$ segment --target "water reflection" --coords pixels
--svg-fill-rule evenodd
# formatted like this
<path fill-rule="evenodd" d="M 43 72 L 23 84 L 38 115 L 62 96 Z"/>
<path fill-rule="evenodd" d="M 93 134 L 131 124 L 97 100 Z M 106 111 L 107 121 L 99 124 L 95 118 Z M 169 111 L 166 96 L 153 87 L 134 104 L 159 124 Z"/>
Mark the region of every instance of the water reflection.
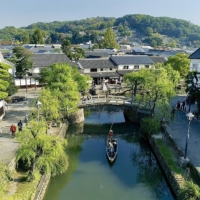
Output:
<path fill-rule="evenodd" d="M 127 200 L 131 199 L 138 200 L 172 200 L 173 198 L 154 157 L 147 144 L 138 140 L 137 136 L 138 126 L 136 125 L 125 123 L 122 112 L 116 114 L 116 120 L 113 129 L 116 138 L 117 137 L 119 146 L 118 157 L 112 166 L 107 160 L 105 149 L 107 135 L 115 114 L 103 112 L 102 114 L 92 112 L 87 117 L 84 125 L 70 126 L 67 132 L 68 147 L 67 151 L 69 158 L 69 169 L 67 173 L 52 179 L 45 197 L 45 200 L 62 200 L 66 199 L 75 200 L 89 200 L 87 199 L 96 200 L 120 200 L 124 199 Z"/>

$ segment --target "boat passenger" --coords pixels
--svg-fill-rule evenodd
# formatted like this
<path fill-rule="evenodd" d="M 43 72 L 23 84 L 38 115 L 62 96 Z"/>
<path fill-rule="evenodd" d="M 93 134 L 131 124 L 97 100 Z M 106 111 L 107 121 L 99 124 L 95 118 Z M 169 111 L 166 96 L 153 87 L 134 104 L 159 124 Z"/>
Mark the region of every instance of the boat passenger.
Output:
<path fill-rule="evenodd" d="M 115 154 L 114 153 L 114 148 L 112 147 L 111 146 L 110 151 L 111 155 Z"/>
<path fill-rule="evenodd" d="M 109 143 L 109 146 L 110 148 L 114 146 L 113 145 L 110 141 Z"/>

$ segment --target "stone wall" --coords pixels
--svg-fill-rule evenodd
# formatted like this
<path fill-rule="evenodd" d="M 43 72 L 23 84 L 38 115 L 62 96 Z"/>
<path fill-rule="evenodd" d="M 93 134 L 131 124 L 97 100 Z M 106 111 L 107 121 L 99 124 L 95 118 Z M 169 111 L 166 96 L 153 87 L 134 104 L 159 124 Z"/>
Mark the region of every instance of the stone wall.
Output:
<path fill-rule="evenodd" d="M 176 177 L 170 169 L 164 158 L 162 154 L 159 150 L 154 140 L 154 138 L 150 138 L 150 140 L 149 141 L 152 148 L 160 165 L 163 170 L 172 189 L 177 199 L 178 199 L 178 192 L 180 188 L 180 186 L 176 178 Z"/>
<path fill-rule="evenodd" d="M 84 117 L 84 110 L 83 109 L 79 109 L 79 110 L 75 112 L 70 114 L 67 119 L 69 124 L 74 124 L 84 122 L 85 118 Z"/>

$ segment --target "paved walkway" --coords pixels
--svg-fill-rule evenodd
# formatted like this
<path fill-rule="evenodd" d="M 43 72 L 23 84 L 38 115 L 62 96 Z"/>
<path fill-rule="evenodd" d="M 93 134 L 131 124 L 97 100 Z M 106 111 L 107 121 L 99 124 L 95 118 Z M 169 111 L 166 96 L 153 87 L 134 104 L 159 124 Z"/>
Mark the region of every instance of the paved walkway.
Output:
<path fill-rule="evenodd" d="M 24 121 L 25 116 L 30 113 L 31 108 L 33 99 L 35 99 L 38 97 L 38 93 L 40 89 L 34 90 L 36 89 L 29 89 L 27 95 L 27 100 L 8 104 L 8 110 L 6 111 L 6 115 L 4 119 L 0 123 L 0 129 L 2 129 L 2 133 L 0 133 L 0 161 L 4 162 L 5 164 L 9 164 L 14 157 L 15 156 L 15 152 L 18 146 L 18 142 L 13 138 L 11 136 L 10 131 L 10 127 L 13 122 L 17 127 L 17 124 L 20 119 Z M 25 90 L 20 90 L 13 96 L 25 96 Z"/>
<path fill-rule="evenodd" d="M 184 154 L 186 140 L 186 136 L 188 131 L 188 120 L 185 112 L 176 110 L 175 117 L 173 121 L 170 121 L 168 127 L 167 125 L 167 130 L 172 136 L 177 145 L 183 152 Z M 188 145 L 188 150 L 187 155 L 193 164 L 199 171 L 200 173 L 200 155 L 199 157 L 200 151 L 200 121 L 199 121 L 195 118 L 191 121 L 190 128 L 190 135 Z M 174 107 L 179 99 L 181 103 L 185 99 L 185 95 L 181 96 L 178 96 L 174 98 L 171 102 L 172 107 L 173 105 Z M 196 105 L 192 103 L 191 110 L 192 112 L 196 110 Z M 186 109 L 188 112 L 189 107 L 187 104 L 187 109 Z"/>

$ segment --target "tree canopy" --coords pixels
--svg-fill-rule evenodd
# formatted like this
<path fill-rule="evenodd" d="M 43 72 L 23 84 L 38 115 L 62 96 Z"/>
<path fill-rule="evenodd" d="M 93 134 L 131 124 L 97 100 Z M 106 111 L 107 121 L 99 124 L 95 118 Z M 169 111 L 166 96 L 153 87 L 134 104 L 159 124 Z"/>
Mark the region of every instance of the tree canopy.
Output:
<path fill-rule="evenodd" d="M 101 47 L 104 48 L 114 48 L 119 49 L 119 46 L 116 41 L 115 35 L 112 30 L 112 28 L 108 28 L 104 36 L 104 38 L 100 44 Z"/>
<path fill-rule="evenodd" d="M 90 78 L 86 76 L 79 74 L 77 69 L 74 67 L 69 66 L 67 63 L 58 63 L 49 66 L 41 71 L 41 75 L 46 84 L 45 88 L 50 90 L 52 95 L 54 99 L 55 97 L 54 101 L 58 101 L 59 105 L 59 109 L 67 109 L 69 110 L 75 107 L 79 104 L 80 98 L 80 91 L 88 90 L 88 80 L 90 80 Z M 51 106 L 51 104 L 48 105 Z"/>
<path fill-rule="evenodd" d="M 27 74 L 32 67 L 33 63 L 32 58 L 31 58 L 33 53 L 25 48 L 21 46 L 20 46 L 13 48 L 13 53 L 15 54 L 16 58 L 16 71 L 17 75 L 23 76 Z"/>
<path fill-rule="evenodd" d="M 174 71 L 175 70 L 179 72 L 181 76 L 185 77 L 188 73 L 190 68 L 190 60 L 188 59 L 188 55 L 186 54 L 177 54 L 174 56 L 169 56 L 168 60 L 165 63 L 165 65 L 170 64 Z"/>
<path fill-rule="evenodd" d="M 12 68 L 10 66 L 1 62 L 0 63 L 0 100 L 3 99 L 5 99 L 8 95 L 8 93 L 7 88 L 9 87 L 9 83 L 8 79 L 10 75 L 8 71 L 10 69 L 8 68 Z"/>
<path fill-rule="evenodd" d="M 158 63 L 150 69 L 141 69 L 141 70 L 137 72 L 133 72 L 125 75 L 125 82 L 129 85 L 133 92 L 134 97 L 137 97 L 133 100 L 138 103 L 139 107 L 142 107 L 147 108 L 151 110 L 151 114 L 153 115 L 155 114 L 155 110 L 156 108 L 160 108 L 163 112 L 167 105 L 169 105 L 169 101 L 172 96 L 175 95 L 175 87 L 179 79 L 179 74 L 171 69 L 169 65 L 166 69 L 163 65 Z"/>
<path fill-rule="evenodd" d="M 24 127 L 22 131 L 18 132 L 17 139 L 20 143 L 19 142 L 19 147 L 16 153 L 16 162 L 22 162 L 24 167 L 34 172 L 35 169 L 37 169 L 41 172 L 46 174 L 50 173 L 53 176 L 63 173 L 67 169 L 68 165 L 67 156 L 65 152 L 65 148 L 67 144 L 66 140 L 62 140 L 56 136 L 47 135 L 46 132 L 47 126 L 45 121 L 41 120 L 38 122 L 34 120 L 28 122 L 28 127 Z"/>

